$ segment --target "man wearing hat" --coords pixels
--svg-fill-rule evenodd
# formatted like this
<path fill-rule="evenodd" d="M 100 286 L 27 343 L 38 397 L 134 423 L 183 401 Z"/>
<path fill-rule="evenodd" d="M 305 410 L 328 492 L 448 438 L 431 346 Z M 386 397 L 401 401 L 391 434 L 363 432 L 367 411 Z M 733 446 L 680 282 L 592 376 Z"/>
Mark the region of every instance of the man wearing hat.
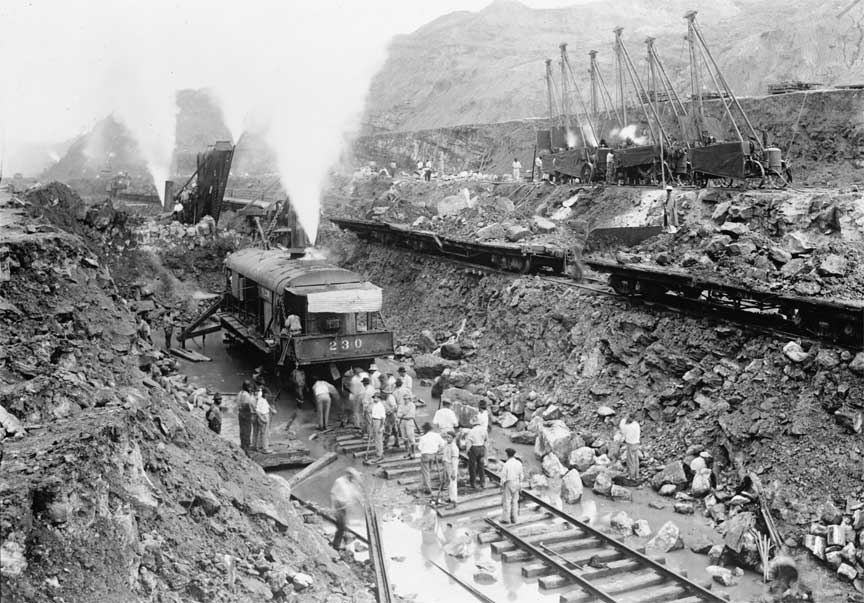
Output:
<path fill-rule="evenodd" d="M 372 462 L 378 462 L 383 460 L 383 445 L 384 423 L 386 419 L 386 409 L 383 400 L 383 394 L 376 393 L 370 408 L 371 431 L 375 446 L 376 458 Z"/>
<path fill-rule="evenodd" d="M 212 401 L 205 415 L 205 416 L 209 429 L 217 434 L 221 433 L 222 418 L 221 411 L 221 405 L 222 397 L 221 393 L 217 392 L 213 395 Z"/>
<path fill-rule="evenodd" d="M 342 547 L 342 540 L 346 530 L 349 508 L 362 502 L 360 488 L 361 475 L 354 467 L 349 467 L 344 474 L 335 480 L 330 492 L 331 501 L 337 528 L 331 545 L 339 551 Z"/>
<path fill-rule="evenodd" d="M 252 393 L 252 385 L 251 381 L 247 380 L 243 382 L 241 391 L 237 397 L 237 405 L 240 445 L 244 451 L 248 451 L 250 447 L 252 431 L 253 410 L 256 400 Z"/>
<path fill-rule="evenodd" d="M 488 440 L 488 429 L 482 425 L 478 419 L 474 419 L 472 428 L 471 428 L 465 438 L 468 448 L 469 487 L 475 488 L 475 483 L 479 483 L 481 489 L 485 488 L 485 471 L 484 471 L 486 451 L 486 444 Z"/>
<path fill-rule="evenodd" d="M 519 505 L 519 500 L 522 483 L 524 476 L 522 462 L 515 456 L 516 452 L 512 447 L 505 450 L 508 459 L 503 465 L 501 473 L 502 497 L 502 516 L 501 523 L 505 524 L 510 523 L 517 523 L 518 519 Z"/>
<path fill-rule="evenodd" d="M 398 370 L 398 374 L 403 383 L 403 386 L 408 393 L 413 393 L 413 378 L 407 371 L 406 366 L 400 366 Z"/>
<path fill-rule="evenodd" d="M 377 392 L 381 389 L 381 381 L 382 373 L 379 371 L 377 366 L 374 363 L 369 366 L 370 382 Z"/>
<path fill-rule="evenodd" d="M 421 485 L 429 496 L 433 493 L 432 488 L 431 476 L 432 468 L 438 456 L 443 450 L 446 444 L 444 440 L 439 433 L 438 434 L 427 421 L 423 426 L 424 435 L 419 438 L 417 447 L 420 454 L 421 462 Z"/>
<path fill-rule="evenodd" d="M 442 408 L 436 411 L 432 423 L 436 427 L 442 432 L 453 432 L 458 425 L 458 419 L 451 408 L 451 404 L 449 400 L 442 400 Z"/>

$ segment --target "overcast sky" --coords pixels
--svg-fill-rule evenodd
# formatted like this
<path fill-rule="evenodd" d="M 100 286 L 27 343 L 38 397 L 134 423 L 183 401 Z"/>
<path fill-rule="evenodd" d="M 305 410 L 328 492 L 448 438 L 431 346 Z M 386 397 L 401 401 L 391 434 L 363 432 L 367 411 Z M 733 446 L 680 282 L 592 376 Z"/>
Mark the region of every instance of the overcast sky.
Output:
<path fill-rule="evenodd" d="M 231 0 L 152 0 L 136 2 L 125 0 L 3 0 L 0 4 L 0 66 L 4 82 L 0 90 L 0 122 L 7 140 L 54 141 L 65 139 L 87 129 L 96 120 L 129 101 L 127 93 L 145 86 L 185 88 L 217 85 L 236 79 L 246 81 L 249 70 L 266 78 L 274 60 L 284 62 L 288 78 L 292 61 L 332 61 L 351 69 L 352 56 L 343 54 L 343 36 L 354 36 L 353 48 L 365 46 L 374 54 L 394 34 L 410 32 L 437 17 L 456 10 L 478 10 L 489 4 L 489 0 L 370 0 L 361 1 Z M 298 57 L 297 46 L 284 38 L 309 37 L 311 53 Z M 531 7 L 566 6 L 579 1 L 524 0 Z"/>

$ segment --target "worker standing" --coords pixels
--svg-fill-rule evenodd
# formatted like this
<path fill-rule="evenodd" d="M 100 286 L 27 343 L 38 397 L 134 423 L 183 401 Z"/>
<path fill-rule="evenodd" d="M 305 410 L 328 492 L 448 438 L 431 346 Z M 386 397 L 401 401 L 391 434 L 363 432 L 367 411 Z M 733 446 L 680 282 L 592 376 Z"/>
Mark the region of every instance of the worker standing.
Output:
<path fill-rule="evenodd" d="M 371 431 L 375 447 L 376 457 L 372 462 L 380 462 L 383 458 L 383 443 L 384 425 L 386 418 L 386 409 L 383 403 L 383 395 L 377 392 L 373 399 L 370 409 Z"/>
<path fill-rule="evenodd" d="M 442 408 L 437 410 L 433 417 L 432 424 L 442 432 L 453 432 L 458 425 L 458 419 L 450 407 L 452 403 L 448 400 L 442 400 Z"/>
<path fill-rule="evenodd" d="M 405 366 L 400 366 L 397 372 L 398 372 L 399 377 L 402 381 L 405 389 L 409 393 L 413 394 L 413 377 L 407 373 L 407 370 Z"/>
<path fill-rule="evenodd" d="M 241 391 L 237 397 L 237 404 L 240 446 L 244 451 L 248 451 L 251 446 L 252 419 L 253 407 L 255 401 L 251 392 L 252 388 L 252 383 L 248 380 L 243 382 Z"/>
<path fill-rule="evenodd" d="M 221 433 L 222 418 L 221 407 L 222 395 L 217 391 L 213 396 L 211 403 L 205 415 L 205 416 L 209 429 L 217 434 Z"/>
<path fill-rule="evenodd" d="M 269 431 L 271 416 L 276 414 L 276 410 L 269 403 L 264 393 L 263 387 L 259 386 L 255 403 L 255 411 L 253 419 L 253 443 L 254 449 L 261 453 L 270 454 L 269 443 Z"/>
<path fill-rule="evenodd" d="M 385 421 L 384 426 L 384 433 L 383 437 L 385 446 L 389 447 L 389 439 L 392 434 L 394 438 L 393 448 L 399 448 L 399 426 L 397 420 L 397 413 L 398 405 L 396 396 L 394 395 L 395 387 L 395 383 L 392 389 L 388 386 L 384 392 Z"/>
<path fill-rule="evenodd" d="M 424 178 L 426 182 L 430 182 L 432 173 L 432 164 L 431 160 L 426 160 L 424 167 Z"/>
<path fill-rule="evenodd" d="M 485 467 L 486 445 L 488 438 L 488 430 L 476 418 L 472 427 L 469 431 L 466 437 L 466 441 L 468 448 L 469 485 L 472 489 L 476 488 L 475 484 L 479 483 L 480 490 L 485 488 Z"/>
<path fill-rule="evenodd" d="M 342 541 L 347 527 L 349 510 L 362 502 L 360 487 L 361 474 L 354 467 L 349 467 L 344 474 L 335 480 L 330 492 L 331 504 L 333 508 L 336 527 L 336 531 L 331 546 L 337 550 L 342 550 Z"/>
<path fill-rule="evenodd" d="M 353 423 L 356 428 L 362 429 L 362 401 L 364 389 L 360 373 L 360 369 L 355 368 L 348 384 L 349 394 L 349 401 L 352 413 Z"/>
<path fill-rule="evenodd" d="M 614 154 L 611 149 L 610 149 L 606 157 L 606 183 L 610 185 L 615 183 L 615 158 Z"/>
<path fill-rule="evenodd" d="M 172 209 L 172 216 L 173 220 L 178 222 L 182 222 L 182 217 L 184 210 L 184 205 L 182 201 L 178 198 L 176 199 Z M 186 198 L 188 199 L 188 194 L 185 190 L 183 193 L 186 194 Z"/>
<path fill-rule="evenodd" d="M 363 415 L 363 432 L 368 435 L 371 435 L 372 431 L 371 410 L 377 391 L 372 384 L 370 376 L 362 377 L 363 392 L 361 400 L 361 404 Z"/>
<path fill-rule="evenodd" d="M 315 397 L 316 406 L 318 413 L 318 430 L 326 430 L 329 422 L 329 416 L 332 404 L 339 400 L 340 396 L 338 391 L 334 385 L 324 380 L 318 380 L 313 385 L 313 394 Z"/>
<path fill-rule="evenodd" d="M 406 446 L 406 458 L 415 458 L 415 437 L 416 415 L 416 407 L 412 396 L 406 395 L 401 398 L 400 402 L 397 397 L 397 409 L 396 414 L 399 428 Z"/>
<path fill-rule="evenodd" d="M 619 428 L 623 436 L 626 452 L 626 462 L 629 478 L 634 481 L 638 481 L 639 477 L 639 454 L 641 435 L 641 428 L 638 422 L 636 422 L 632 415 L 628 413 L 619 424 Z"/>
<path fill-rule="evenodd" d="M 501 523 L 505 524 L 510 523 L 517 523 L 519 510 L 519 499 L 524 475 L 522 462 L 515 456 L 516 452 L 512 447 L 505 450 L 508 458 L 504 464 L 501 473 L 502 495 L 502 516 Z"/>
<path fill-rule="evenodd" d="M 382 373 L 374 363 L 369 366 L 370 380 L 371 384 L 374 388 L 376 392 L 381 390 L 381 381 Z"/>
<path fill-rule="evenodd" d="M 434 431 L 431 425 L 427 422 L 423 426 L 424 435 L 419 438 L 417 447 L 420 453 L 421 463 L 421 485 L 429 496 L 433 493 L 431 479 L 431 472 L 437 457 L 443 450 L 445 446 L 445 441 L 438 432 Z"/>
<path fill-rule="evenodd" d="M 514 158 L 512 165 L 512 172 L 513 180 L 518 182 L 521 178 L 521 170 L 522 166 L 518 158 Z"/>
<path fill-rule="evenodd" d="M 165 317 L 163 323 L 164 347 L 166 351 L 170 350 L 173 342 L 174 324 L 174 318 L 172 314 L 168 313 Z"/>
<path fill-rule="evenodd" d="M 488 432 L 490 428 L 489 412 L 487 408 L 488 405 L 485 399 L 478 402 L 478 408 L 477 419 L 479 422 Z"/>
<path fill-rule="evenodd" d="M 450 508 L 455 507 L 458 502 L 458 477 L 459 455 L 458 437 L 447 432 L 444 436 L 446 444 L 443 453 L 443 461 L 446 473 L 448 490 L 448 499 Z"/>
<path fill-rule="evenodd" d="M 536 172 L 536 178 L 542 180 L 547 179 L 546 174 L 544 174 L 542 168 L 543 162 L 541 156 L 535 157 L 534 168 Z M 532 180 L 534 179 L 534 175 L 532 173 Z"/>
<path fill-rule="evenodd" d="M 664 205 L 664 228 L 666 232 L 673 233 L 677 232 L 678 226 L 678 220 L 677 207 L 674 199 L 673 198 L 673 187 L 669 184 L 666 188 L 666 197 Z"/>

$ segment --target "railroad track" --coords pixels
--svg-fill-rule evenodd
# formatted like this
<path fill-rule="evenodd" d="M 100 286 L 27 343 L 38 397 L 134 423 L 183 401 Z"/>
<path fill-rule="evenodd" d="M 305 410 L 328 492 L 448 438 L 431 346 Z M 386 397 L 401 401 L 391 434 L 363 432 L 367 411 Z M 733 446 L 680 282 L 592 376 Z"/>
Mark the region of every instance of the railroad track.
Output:
<path fill-rule="evenodd" d="M 726 601 L 723 597 L 695 583 L 684 574 L 666 565 L 665 557 L 647 555 L 644 549 L 631 547 L 550 504 L 532 492 L 523 490 L 520 497 L 520 520 L 513 525 L 499 522 L 501 497 L 497 474 L 486 468 L 486 488 L 466 491 L 467 475 L 461 471 L 468 462 L 463 456 L 460 465 L 460 503 L 454 507 L 436 507 L 440 520 L 477 532 L 477 547 L 488 547 L 491 555 L 504 565 L 520 564 L 522 577 L 547 595 L 559 595 L 559 603 L 587 603 L 592 600 L 613 603 L 710 603 Z M 378 466 L 381 476 L 407 487 L 419 486 L 419 459 L 404 459 L 404 452 L 389 453 Z M 345 429 L 337 432 L 337 448 L 358 458 L 365 458 L 364 441 L 356 430 Z M 437 473 L 433 471 L 433 489 L 441 486 Z M 482 591 L 462 584 L 476 596 Z"/>

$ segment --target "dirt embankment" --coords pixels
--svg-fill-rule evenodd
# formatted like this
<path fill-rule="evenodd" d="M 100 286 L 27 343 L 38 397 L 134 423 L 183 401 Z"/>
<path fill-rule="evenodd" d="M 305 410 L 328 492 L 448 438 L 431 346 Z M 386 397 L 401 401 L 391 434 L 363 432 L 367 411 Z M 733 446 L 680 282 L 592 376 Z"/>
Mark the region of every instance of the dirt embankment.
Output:
<path fill-rule="evenodd" d="M 167 381 L 152 382 L 143 371 L 155 353 L 136 338 L 134 317 L 99 253 L 103 243 L 121 240 L 124 231 L 112 220 L 102 226 L 68 221 L 68 189 L 45 190 L 45 203 L 31 196 L 29 207 L 17 207 L 4 198 L 0 282 L 0 440 L 3 455 L 0 476 L 0 580 L 4 601 L 261 601 L 280 588 L 290 601 L 364 601 L 373 599 L 361 580 L 305 522 L 288 497 L 284 482 L 267 476 L 234 445 L 208 431 L 200 411 L 179 403 Z M 52 211 L 87 240 L 59 229 L 51 219 Z M 105 235 L 104 241 L 90 238 L 94 230 Z"/>
<path fill-rule="evenodd" d="M 469 389 L 493 399 L 496 410 L 506 411 L 514 400 L 526 410 L 525 422 L 533 409 L 558 404 L 568 425 L 591 442 L 598 434 L 611 439 L 612 426 L 596 413 L 599 406 L 608 405 L 620 415 L 632 410 L 643 424 L 643 442 L 655 467 L 702 449 L 711 451 L 720 469 L 720 486 L 734 487 L 744 472 L 753 471 L 766 483 L 778 479 L 781 485 L 777 504 L 783 517 L 798 530 L 806 525 L 827 496 L 842 502 L 846 496 L 864 496 L 864 455 L 857 435 L 848 426 L 847 417 L 863 410 L 862 363 L 853 363 L 853 353 L 827 346 L 805 346 L 807 355 L 797 363 L 783 354 L 784 341 L 765 337 L 733 325 L 701 320 L 584 293 L 532 277 L 496 275 L 481 276 L 433 258 L 358 242 L 352 235 L 329 234 L 330 243 L 349 268 L 359 272 L 384 289 L 384 317 L 402 342 L 420 345 L 420 332 L 427 328 L 441 341 L 458 331 L 464 319 L 463 346 L 476 347 L 476 354 L 458 370 L 469 375 Z M 831 479 L 825 479 L 825 466 L 833 467 Z"/>

